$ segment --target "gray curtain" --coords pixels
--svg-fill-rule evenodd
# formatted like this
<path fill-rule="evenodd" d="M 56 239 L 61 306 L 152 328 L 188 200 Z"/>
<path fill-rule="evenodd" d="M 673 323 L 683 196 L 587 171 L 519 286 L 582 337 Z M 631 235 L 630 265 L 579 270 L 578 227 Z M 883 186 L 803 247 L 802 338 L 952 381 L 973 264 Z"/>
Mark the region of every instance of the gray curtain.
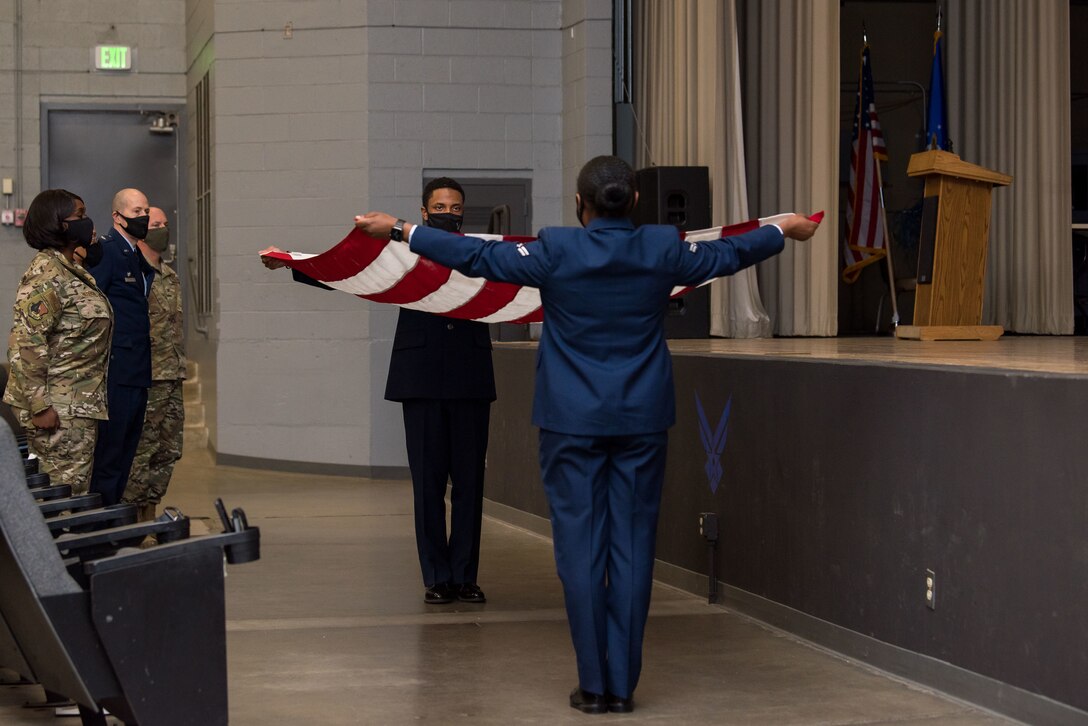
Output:
<path fill-rule="evenodd" d="M 949 0 L 945 33 L 950 129 L 954 150 L 965 160 L 1014 176 L 1011 187 L 994 189 L 984 313 L 985 321 L 1020 333 L 1065 334 L 1073 332 L 1073 305 L 1071 259 L 1070 83 L 1069 0 Z"/>
<path fill-rule="evenodd" d="M 644 144 L 640 144 L 638 165 L 705 165 L 710 169 L 713 224 L 729 224 L 749 219 L 746 187 L 734 0 L 677 0 L 670 2 L 635 0 L 636 111 L 644 134 Z M 746 338 L 770 336 L 771 321 L 761 302 L 755 268 L 711 284 L 711 334 Z"/>
<path fill-rule="evenodd" d="M 839 4 L 837 0 L 741 0 L 744 38 L 745 98 L 748 102 L 744 110 L 745 146 L 750 160 L 749 201 L 760 217 L 780 211 L 813 212 L 823 210 L 828 214 L 816 236 L 808 243 L 787 242 L 786 251 L 759 267 L 760 287 L 777 336 L 836 336 L 839 255 L 838 236 L 839 57 Z"/>

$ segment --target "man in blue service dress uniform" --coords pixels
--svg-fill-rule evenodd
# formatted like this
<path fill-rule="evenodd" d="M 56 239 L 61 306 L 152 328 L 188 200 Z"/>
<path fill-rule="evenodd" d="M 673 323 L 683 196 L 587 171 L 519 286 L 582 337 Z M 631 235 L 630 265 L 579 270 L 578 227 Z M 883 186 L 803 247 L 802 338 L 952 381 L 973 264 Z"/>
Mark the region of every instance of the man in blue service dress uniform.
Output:
<path fill-rule="evenodd" d="M 489 328 L 486 324 L 401 308 L 395 333 L 385 398 L 402 404 L 407 452 L 413 485 L 415 533 L 427 604 L 443 604 L 458 601 L 483 604 L 487 600 L 477 581 L 480 553 L 484 468 L 488 438 L 490 403 L 496 399 Z M 423 191 L 421 213 L 425 225 L 450 232 L 459 232 L 463 217 L 464 192 L 459 182 L 443 176 L 428 183 Z M 447 539 L 445 501 L 447 481 L 451 483 L 451 526 Z M 292 269 L 294 280 L 324 288 L 330 288 L 304 274 Z M 275 269 L 284 264 L 264 257 L 265 266 Z"/>
<path fill-rule="evenodd" d="M 542 478 L 551 510 L 555 556 L 577 658 L 579 685 L 570 695 L 570 706 L 587 713 L 630 712 L 641 668 L 642 641 L 650 599 L 657 519 L 666 459 L 667 430 L 676 420 L 671 360 L 664 336 L 663 319 L 671 290 L 736 272 L 782 251 L 785 236 L 808 240 L 818 225 L 798 215 L 743 235 L 695 244 L 683 242 L 674 226 L 634 226 L 628 217 L 637 200 L 634 171 L 617 157 L 596 157 L 579 174 L 575 199 L 578 218 L 585 228 L 544 228 L 535 242 L 515 244 L 455 236 L 374 212 L 355 219 L 358 226 L 372 236 L 409 240 L 412 251 L 471 276 L 539 287 L 544 311 L 532 420 L 539 427 Z"/>
<path fill-rule="evenodd" d="M 106 295 L 114 310 L 115 322 L 107 376 L 107 394 L 108 420 L 101 422 L 94 457 L 90 491 L 100 493 L 106 505 L 118 503 L 123 493 L 140 438 L 151 379 L 150 330 L 147 295 L 155 272 L 139 251 L 135 243 L 146 238 L 149 222 L 149 204 L 145 195 L 137 189 L 122 189 L 113 198 L 113 226 L 101 242 L 103 252 L 101 260 L 89 269 L 101 291 Z"/>
<path fill-rule="evenodd" d="M 496 398 L 489 327 L 484 323 L 455 319 L 401 308 L 395 332 L 385 399 L 402 403 L 408 459 L 413 482 L 415 530 L 426 602 L 439 604 L 458 599 L 465 602 L 485 603 L 485 595 L 476 583 L 480 552 L 483 487 L 491 402 Z M 424 224 L 433 228 L 455 233 L 462 227 L 464 192 L 454 179 L 441 178 L 429 181 L 422 194 Z M 451 526 L 447 541 L 444 497 L 448 479 L 451 483 Z"/>

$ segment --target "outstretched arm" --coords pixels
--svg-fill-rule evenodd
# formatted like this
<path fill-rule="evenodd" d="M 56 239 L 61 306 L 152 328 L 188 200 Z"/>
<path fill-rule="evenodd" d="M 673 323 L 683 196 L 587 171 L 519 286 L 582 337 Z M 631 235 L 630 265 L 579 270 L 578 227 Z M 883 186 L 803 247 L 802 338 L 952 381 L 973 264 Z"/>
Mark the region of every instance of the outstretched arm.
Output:
<path fill-rule="evenodd" d="M 506 241 L 489 241 L 469 236 L 458 235 L 433 228 L 404 223 L 403 239 L 410 242 L 411 251 L 470 277 L 480 277 L 488 280 L 540 287 L 546 278 L 550 265 L 543 241 L 516 244 Z M 387 214 L 372 212 L 355 218 L 356 226 L 368 235 L 382 239 L 388 238 L 396 219 Z"/>
<path fill-rule="evenodd" d="M 398 219 L 388 214 L 377 212 L 370 212 L 364 215 L 357 215 L 354 219 L 355 226 L 368 235 L 380 239 L 389 239 L 393 227 Z M 403 241 L 409 241 L 412 230 L 416 225 L 406 221 L 403 228 Z"/>
<path fill-rule="evenodd" d="M 707 242 L 691 243 L 685 246 L 678 259 L 678 284 L 697 285 L 714 278 L 727 276 L 763 261 L 781 252 L 786 238 L 803 241 L 811 238 L 820 224 L 802 215 L 793 214 L 746 233 Z"/>

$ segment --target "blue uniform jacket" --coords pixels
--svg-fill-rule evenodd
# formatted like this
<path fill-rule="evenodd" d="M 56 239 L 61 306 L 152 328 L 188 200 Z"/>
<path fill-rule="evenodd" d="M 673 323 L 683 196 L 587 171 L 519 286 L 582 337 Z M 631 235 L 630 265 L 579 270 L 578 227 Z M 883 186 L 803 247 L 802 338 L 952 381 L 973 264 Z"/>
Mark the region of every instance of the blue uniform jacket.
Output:
<path fill-rule="evenodd" d="M 781 252 L 785 242 L 779 228 L 769 225 L 740 236 L 695 244 L 682 242 L 675 227 L 652 225 L 635 228 L 630 220 L 597 218 L 585 228 L 544 228 L 534 242 L 522 244 L 465 237 L 418 225 L 412 230 L 412 251 L 471 276 L 540 288 L 545 317 L 539 348 L 532 422 L 543 429 L 573 435 L 634 435 L 667 430 L 675 421 L 675 396 L 670 355 L 666 343 L 663 324 L 667 300 L 674 286 L 698 284 L 713 278 L 732 274 Z"/>
<path fill-rule="evenodd" d="M 386 400 L 401 401 L 413 399 L 472 399 L 492 401 L 496 398 L 491 352 L 492 348 L 489 328 L 485 323 L 449 318 L 425 312 L 402 308 L 399 313 L 393 344 L 385 394 Z"/>
<path fill-rule="evenodd" d="M 114 328 L 107 381 L 111 384 L 148 388 L 151 384 L 150 328 L 145 281 L 145 275 L 149 286 L 154 270 L 137 250 L 133 250 L 125 239 L 114 227 L 102 238 L 103 258 L 97 266 L 89 269 L 98 286 L 110 301 L 114 312 Z"/>

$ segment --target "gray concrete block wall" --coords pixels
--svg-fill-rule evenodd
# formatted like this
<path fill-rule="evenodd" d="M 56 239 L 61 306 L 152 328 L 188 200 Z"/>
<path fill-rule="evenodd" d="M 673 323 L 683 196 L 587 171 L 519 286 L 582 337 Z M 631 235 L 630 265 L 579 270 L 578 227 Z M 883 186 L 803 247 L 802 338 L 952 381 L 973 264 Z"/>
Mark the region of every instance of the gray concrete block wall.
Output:
<path fill-rule="evenodd" d="M 64 2 L 57 0 L 24 0 L 0 5 L 0 99 L 0 177 L 14 178 L 17 192 L 11 205 L 26 207 L 41 189 L 41 104 L 49 102 L 80 103 L 138 103 L 146 101 L 184 102 L 186 91 L 186 5 L 175 0 Z M 24 242 L 20 229 L 0 226 L 0 306 L 0 329 L 6 332 L 10 324 L 10 308 L 20 278 L 34 252 Z M 92 52 L 95 45 L 106 43 L 127 44 L 137 49 L 134 73 L 108 74 L 93 71 Z M 16 59 L 16 5 L 22 6 L 21 51 Z M 22 164 L 16 159 L 16 117 L 22 122 Z M 21 99 L 15 99 L 15 74 L 19 71 L 22 87 Z"/>
<path fill-rule="evenodd" d="M 561 192 L 553 172 L 561 167 L 560 125 L 562 96 L 560 0 L 527 0 L 523 2 L 501 2 L 489 0 L 449 2 L 420 0 L 416 2 L 371 3 L 368 29 L 371 133 L 371 205 L 416 219 L 421 181 L 425 174 L 446 173 L 461 177 L 487 176 L 489 172 L 518 173 L 533 179 L 534 228 L 561 221 Z"/>
<path fill-rule="evenodd" d="M 602 134 L 610 139 L 611 119 L 596 114 L 597 106 L 609 107 L 610 59 L 600 68 L 589 68 L 600 33 L 609 45 L 609 12 L 588 15 L 583 3 L 575 14 L 576 48 L 568 48 L 564 0 L 398 0 L 366 3 L 188 0 L 188 61 L 210 56 L 214 89 L 214 152 L 217 306 L 212 339 L 217 396 L 213 444 L 222 455 L 370 467 L 405 466 L 402 426 L 399 408 L 382 400 L 397 309 L 293 284 L 287 272 L 269 273 L 257 264 L 256 250 L 268 244 L 314 252 L 326 249 L 348 230 L 352 214 L 376 208 L 416 219 L 423 176 L 444 173 L 462 177 L 524 176 L 533 179 L 533 227 L 562 223 L 568 205 L 565 177 L 584 160 L 568 161 L 568 116 L 576 120 L 574 148 L 585 148 Z M 573 74 L 582 89 L 572 112 L 564 90 Z M 602 98 L 592 99 L 598 77 L 606 78 Z"/>
<path fill-rule="evenodd" d="M 75 2 L 23 1 L 23 104 L 0 104 L 0 176 L 16 176 L 26 204 L 38 190 L 40 170 L 39 108 L 42 101 L 186 100 L 192 113 L 196 83 L 208 72 L 212 79 L 215 309 L 205 338 L 190 327 L 190 355 L 199 362 L 212 444 L 223 453 L 244 457 L 399 467 L 405 463 L 399 410 L 381 399 L 397 309 L 289 283 L 286 272 L 268 273 L 257 263 L 256 250 L 267 245 L 321 252 L 347 232 L 353 214 L 376 207 L 416 218 L 422 176 L 444 172 L 461 176 L 527 176 L 533 180 L 533 227 L 556 224 L 568 217 L 574 174 L 585 157 L 610 150 L 609 60 L 598 51 L 609 44 L 610 3 L 561 0 L 388 0 L 370 2 L 251 0 L 160 0 Z M 91 45 L 102 42 L 128 43 L 138 48 L 137 74 L 105 76 L 88 72 Z M 0 9 L 0 97 L 12 97 L 15 59 L 14 6 Z M 0 228 L 0 243 L 25 253 L 0 258 L 0 295 L 9 299 L 30 255 L 16 230 Z M 195 132 L 186 125 L 188 209 L 192 214 L 195 188 Z M 22 172 L 17 174 L 13 150 L 16 113 L 21 113 L 24 135 Z"/>
<path fill-rule="evenodd" d="M 532 178 L 533 228 L 562 222 L 561 146 L 562 90 L 561 0 L 491 1 L 404 1 L 371 3 L 368 17 L 370 149 L 370 207 L 417 220 L 422 177 L 445 174 L 457 177 L 520 176 Z M 375 450 L 403 447 L 400 429 L 375 425 L 372 442 Z M 373 387 L 376 392 L 384 388 L 385 368 L 373 365 Z M 399 422 L 399 412 L 381 416 L 381 420 Z"/>
<path fill-rule="evenodd" d="M 362 467 L 403 465 L 403 447 L 376 453 L 370 446 L 375 394 L 370 383 L 372 359 L 388 355 L 387 346 L 373 341 L 370 323 L 373 305 L 348 296 L 294 283 L 288 271 L 269 272 L 260 265 L 256 252 L 267 245 L 318 253 L 337 243 L 351 228 L 352 215 L 361 212 L 368 194 L 370 149 L 367 138 L 367 49 L 360 3 L 321 2 L 293 3 L 214 1 L 214 169 L 217 288 L 216 333 L 216 429 L 213 444 L 219 454 L 260 459 L 327 463 Z M 283 30 L 290 23 L 290 38 Z"/>
<path fill-rule="evenodd" d="M 186 0 L 186 95 L 189 122 L 186 126 L 186 208 L 190 216 L 188 248 L 192 255 L 196 248 L 196 227 L 195 222 L 197 173 L 196 86 L 208 74 L 214 83 L 214 62 L 215 54 L 214 31 L 214 0 Z M 194 305 L 187 306 L 187 355 L 190 362 L 190 376 L 194 373 L 199 379 L 205 426 L 208 433 L 208 441 L 213 445 L 217 439 L 218 425 L 218 405 L 217 352 L 218 328 L 215 317 L 207 319 L 198 317 Z M 213 151 L 215 129 L 213 124 L 211 128 Z M 217 269 L 213 261 L 213 280 Z M 218 286 L 213 281 L 213 290 L 218 291 Z"/>
<path fill-rule="evenodd" d="M 564 199 L 574 199 L 578 171 L 584 162 L 595 156 L 613 153 L 612 126 L 612 50 L 611 3 L 607 0 L 563 0 L 562 68 L 563 75 L 562 162 Z M 565 224 L 576 224 L 573 201 L 564 208 Z"/>
<path fill-rule="evenodd" d="M 538 78 L 533 76 L 534 59 L 559 59 L 559 2 L 555 0 L 528 0 L 520 2 L 399 0 L 395 2 L 371 2 L 368 23 L 370 127 L 370 208 L 385 210 L 413 220 L 418 219 L 423 176 L 446 173 L 461 177 L 516 173 L 533 179 L 534 227 L 557 221 L 559 211 L 558 138 L 537 138 L 536 129 L 556 126 L 560 113 L 558 92 L 549 104 L 534 97 L 534 88 L 558 88 L 562 77 L 541 67 Z M 373 450 L 404 450 L 399 411 L 381 400 L 388 358 L 375 352 L 371 367 L 374 396 Z M 392 335 L 395 316 L 386 311 L 387 335 Z"/>
<path fill-rule="evenodd" d="M 15 67 L 14 6 L 6 3 L 0 11 L 0 98 L 8 100 L 0 105 L 0 177 L 16 178 L 15 132 L 17 115 L 20 111 L 20 105 L 10 101 L 14 98 L 16 85 L 12 71 Z M 10 324 L 10 308 L 18 282 L 29 258 L 23 251 L 30 249 L 25 246 L 20 230 L 12 227 L 0 227 L 0 244 L 6 253 L 0 256 L 0 329 L 6 334 Z M 12 206 L 16 205 L 17 196 L 10 201 Z M 6 198 L 0 196 L 0 201 L 7 202 Z"/>

